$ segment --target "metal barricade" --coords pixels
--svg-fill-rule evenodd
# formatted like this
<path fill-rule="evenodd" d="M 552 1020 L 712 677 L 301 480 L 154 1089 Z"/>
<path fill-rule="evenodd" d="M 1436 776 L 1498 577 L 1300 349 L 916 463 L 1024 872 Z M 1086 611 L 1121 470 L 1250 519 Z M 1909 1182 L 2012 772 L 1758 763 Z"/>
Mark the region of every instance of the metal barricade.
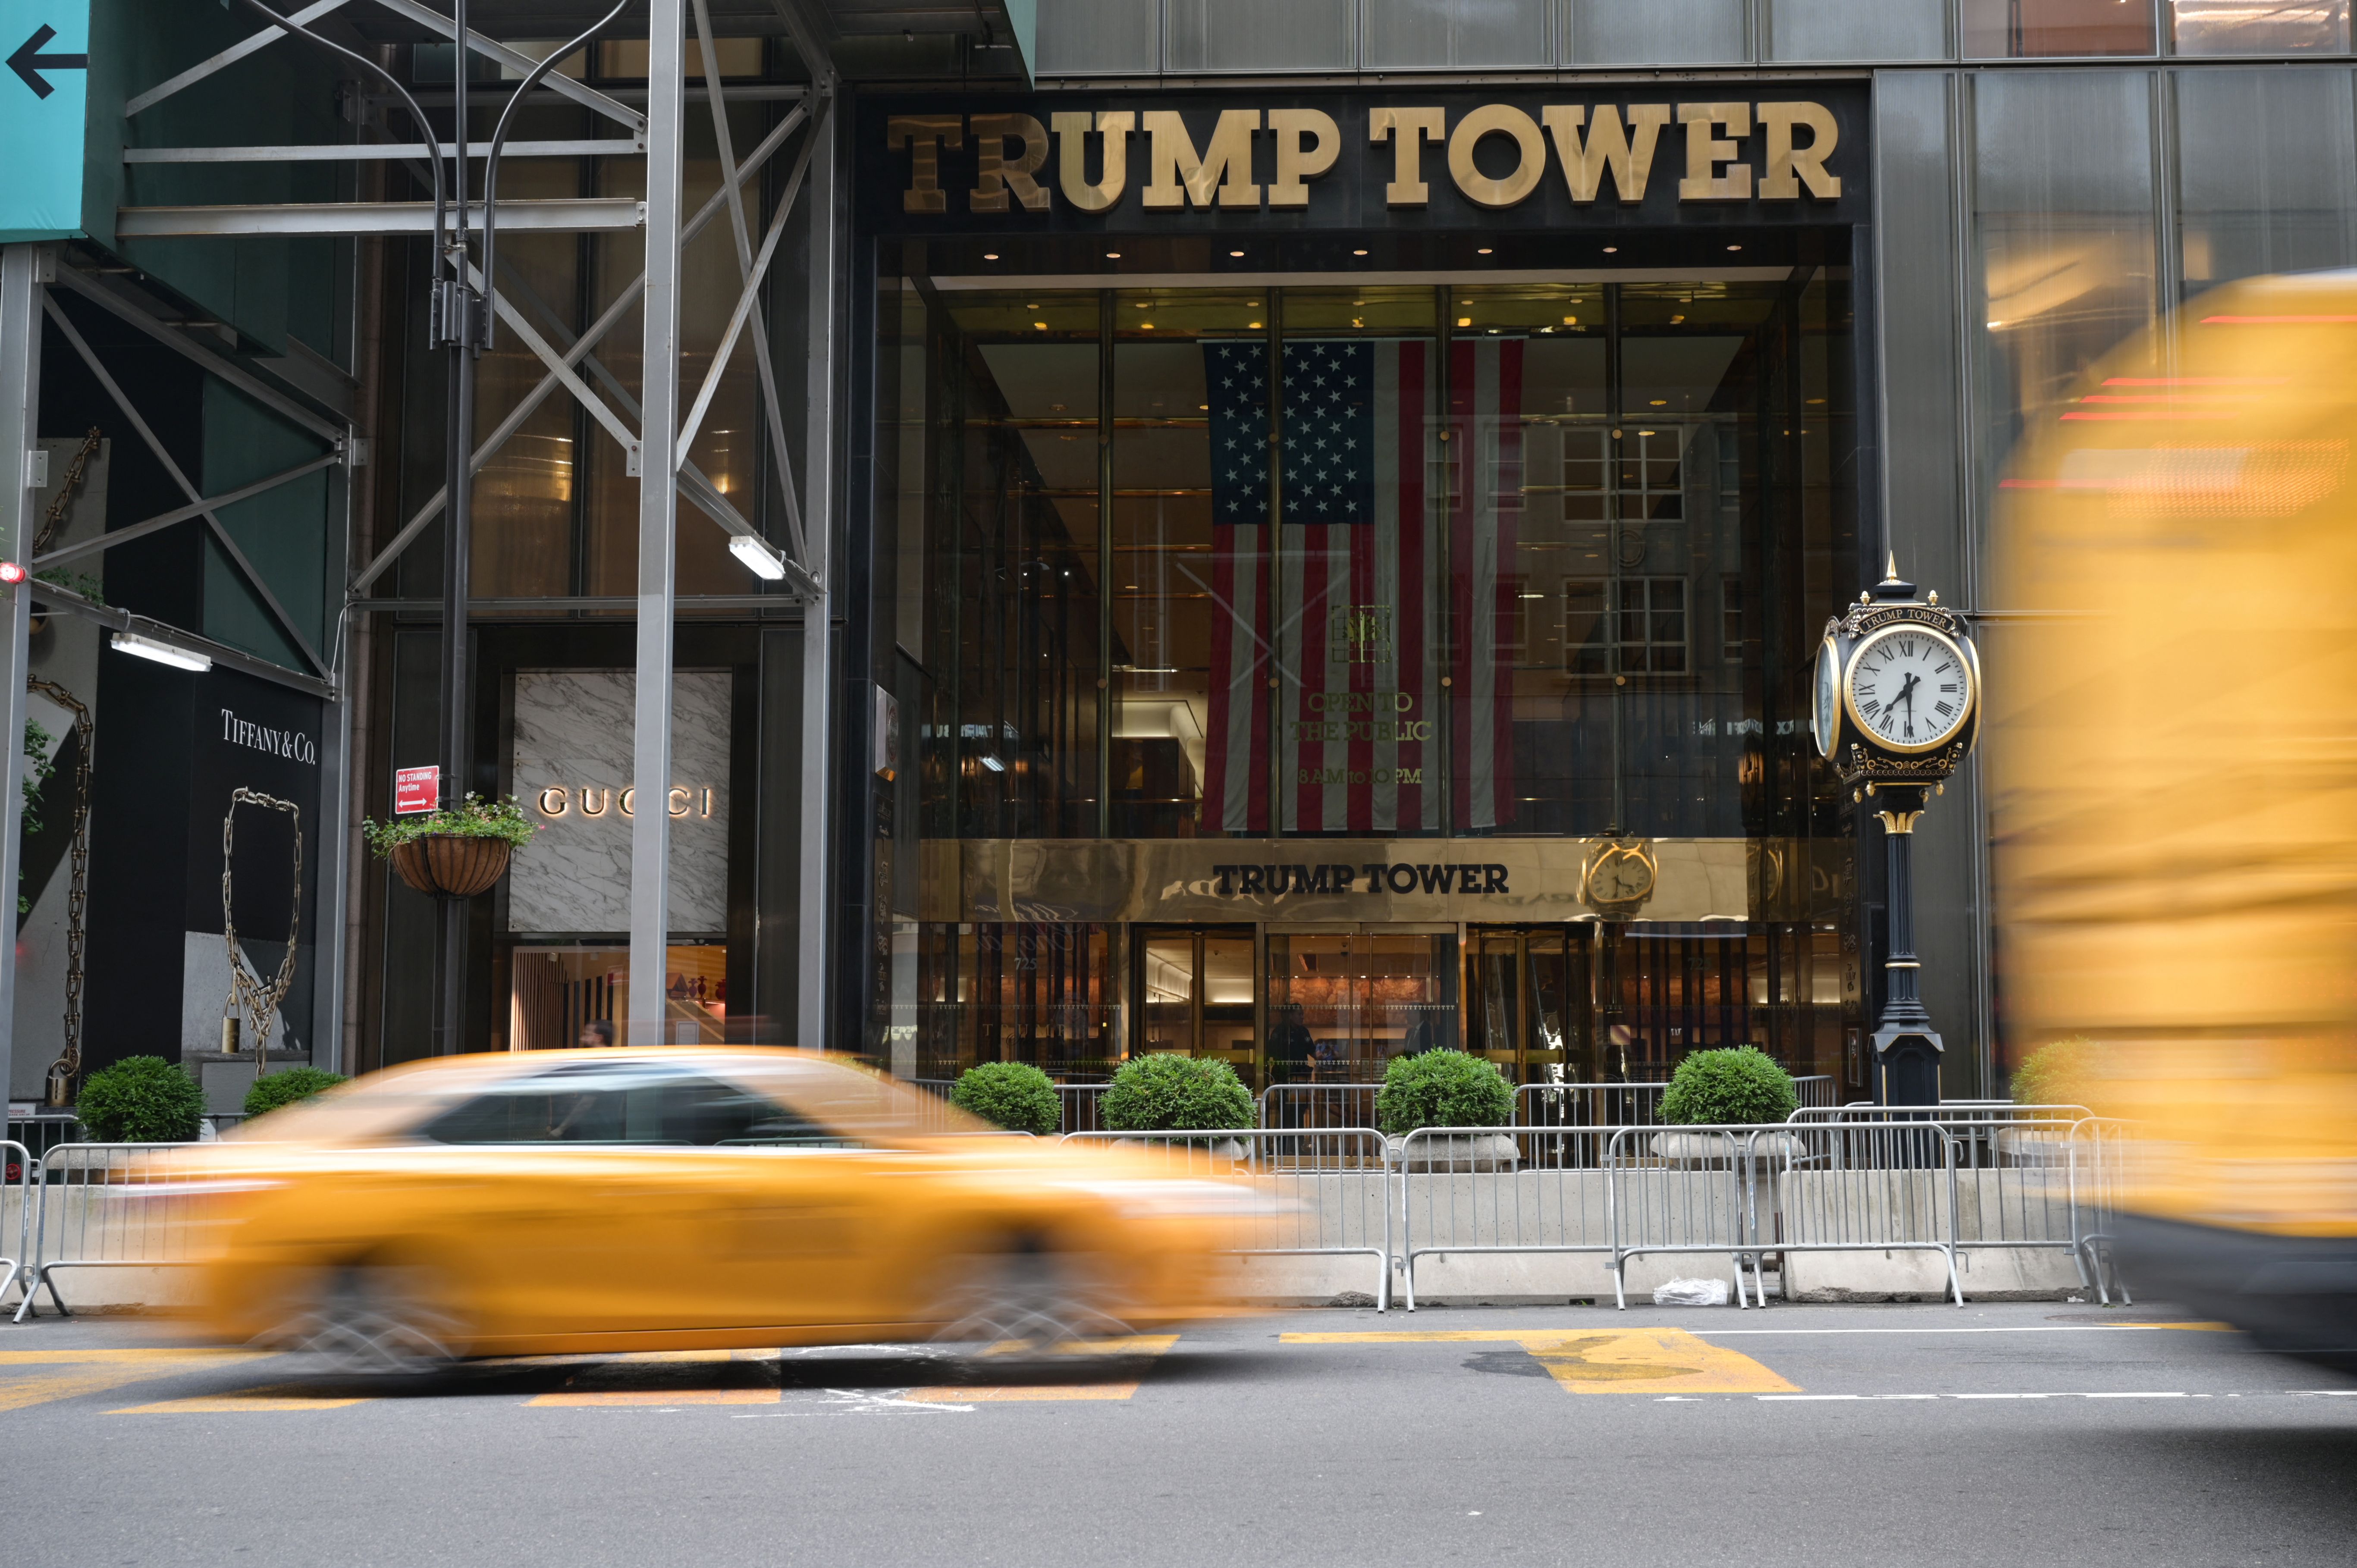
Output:
<path fill-rule="evenodd" d="M 1455 1255 L 1613 1253 L 1611 1197 L 1605 1150 L 1616 1129 L 1570 1126 L 1425 1129 L 1411 1133 L 1394 1145 L 1391 1155 L 1399 1184 L 1399 1228 L 1404 1299 L 1408 1311 L 1415 1311 L 1418 1259 Z"/>
<path fill-rule="evenodd" d="M 2092 1277 L 2102 1305 L 2109 1305 L 2112 1292 L 2116 1289 L 2124 1305 L 2134 1305 L 2133 1297 L 2115 1267 L 2116 1221 L 2130 1178 L 2127 1164 L 2136 1146 L 2130 1139 L 2126 1123 L 2114 1119 L 2090 1116 L 2073 1124 L 2071 1130 L 2072 1209 L 2075 1244 L 2082 1260 L 2083 1277 Z"/>
<path fill-rule="evenodd" d="M 1379 1083 L 1275 1084 L 1263 1090 L 1258 1100 L 1259 1126 L 1271 1130 L 1371 1128 L 1377 1122 L 1375 1101 L 1383 1086 Z"/>
<path fill-rule="evenodd" d="M 1943 1126 L 1922 1120 L 1889 1119 L 1795 1122 L 1751 1130 L 1745 1140 L 1755 1262 L 1771 1251 L 1781 1259 L 1780 1279 L 1789 1298 L 1795 1253 L 1927 1251 L 1938 1254 L 1944 1267 L 1944 1285 L 1960 1307 L 1964 1304 L 1955 1243 L 1959 1197 L 1955 1169 L 1956 1142 Z"/>
<path fill-rule="evenodd" d="M 70 1316 L 55 1279 L 59 1270 L 111 1266 L 178 1267 L 192 1265 L 196 1226 L 200 1219 L 197 1197 L 177 1180 L 176 1158 L 191 1144 L 69 1144 L 53 1146 L 40 1163 L 33 1252 L 37 1269 L 21 1282 L 25 1291 L 14 1318 L 20 1323 L 34 1314 L 38 1291 L 46 1287 L 60 1314 Z"/>
<path fill-rule="evenodd" d="M 1671 1128 L 1625 1127 L 1612 1131 L 1605 1154 L 1616 1305 L 1625 1310 L 1625 1269 L 1629 1258 L 1654 1253 L 1726 1255 L 1731 1260 L 1737 1305 L 1749 1307 L 1742 1276 L 1748 1262 L 1752 1273 L 1753 1294 L 1764 1305 L 1764 1286 L 1757 1245 L 1754 1165 L 1749 1135 L 1760 1129 L 1746 1125 L 1699 1125 Z"/>
<path fill-rule="evenodd" d="M 28 1300 L 35 1287 L 32 1269 L 33 1219 L 37 1197 L 33 1179 L 38 1163 L 34 1154 L 24 1143 L 12 1139 L 0 1140 L 0 1305 L 12 1286 L 22 1291 Z"/>
<path fill-rule="evenodd" d="M 1102 1102 L 1104 1093 L 1112 1085 L 1107 1082 L 1060 1083 L 1056 1085 L 1060 1102 L 1060 1132 L 1066 1134 L 1103 1131 Z"/>
<path fill-rule="evenodd" d="M 1802 1107 L 1830 1107 L 1838 1103 L 1838 1086 L 1833 1075 L 1817 1074 L 1794 1077 L 1792 1081 L 1797 1096 L 1797 1104 Z"/>
<path fill-rule="evenodd" d="M 1660 1125 L 1660 1104 L 1668 1082 L 1604 1083 L 1526 1084 L 1517 1087 L 1515 1094 L 1515 1123 L 1523 1127 L 1603 1128 Z"/>
<path fill-rule="evenodd" d="M 1379 1312 L 1390 1306 L 1393 1251 L 1387 1144 L 1381 1133 L 1364 1127 L 1136 1133 L 1071 1132 L 1060 1141 L 1135 1150 L 1158 1158 L 1169 1175 L 1208 1176 L 1247 1183 L 1262 1202 L 1243 1218 L 1237 1256 L 1367 1256 L 1375 1260 L 1375 1302 Z"/>

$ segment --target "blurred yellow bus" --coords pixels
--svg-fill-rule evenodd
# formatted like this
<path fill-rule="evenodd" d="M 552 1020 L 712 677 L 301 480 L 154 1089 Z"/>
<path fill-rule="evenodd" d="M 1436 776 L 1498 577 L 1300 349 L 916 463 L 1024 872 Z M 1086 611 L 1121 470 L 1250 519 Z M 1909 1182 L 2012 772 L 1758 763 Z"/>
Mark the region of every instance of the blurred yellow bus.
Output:
<path fill-rule="evenodd" d="M 1999 492 L 1990 592 L 1988 772 L 2002 929 L 2003 1006 L 2016 1053 L 2073 1036 L 2092 1041 L 2072 1096 L 2133 1129 L 2117 1255 L 2131 1287 L 2244 1326 L 2271 1348 L 2357 1366 L 2357 273 L 2258 278 L 2213 290 L 2101 361 L 2026 435 Z"/>

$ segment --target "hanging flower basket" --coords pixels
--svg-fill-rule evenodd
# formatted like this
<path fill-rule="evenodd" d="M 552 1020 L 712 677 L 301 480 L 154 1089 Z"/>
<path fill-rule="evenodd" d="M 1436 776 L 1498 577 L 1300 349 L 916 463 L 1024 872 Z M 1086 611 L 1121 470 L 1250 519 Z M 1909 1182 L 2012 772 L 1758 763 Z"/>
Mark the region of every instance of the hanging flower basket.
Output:
<path fill-rule="evenodd" d="M 429 896 L 470 897 L 489 890 L 508 869 L 512 855 L 536 831 L 511 799 L 491 803 L 469 794 L 458 807 L 405 818 L 383 824 L 364 821 L 363 832 L 372 850 L 391 863 L 406 885 Z"/>
<path fill-rule="evenodd" d="M 503 839 L 449 833 L 421 835 L 393 848 L 389 857 L 403 880 L 417 891 L 435 896 L 470 897 L 490 890 L 508 869 L 513 847 Z"/>

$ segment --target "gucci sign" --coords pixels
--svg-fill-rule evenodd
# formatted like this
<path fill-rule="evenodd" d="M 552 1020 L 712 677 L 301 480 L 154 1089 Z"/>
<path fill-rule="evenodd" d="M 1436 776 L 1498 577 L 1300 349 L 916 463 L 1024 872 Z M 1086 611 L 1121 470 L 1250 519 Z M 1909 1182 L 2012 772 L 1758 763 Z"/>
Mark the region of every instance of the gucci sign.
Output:
<path fill-rule="evenodd" d="M 627 819 L 635 815 L 635 788 L 580 787 L 550 786 L 540 790 L 534 802 L 541 815 L 553 821 L 571 815 L 597 819 L 611 811 Z M 668 792 L 669 815 L 674 820 L 710 819 L 714 813 L 714 789 L 710 787 L 673 786 Z"/>

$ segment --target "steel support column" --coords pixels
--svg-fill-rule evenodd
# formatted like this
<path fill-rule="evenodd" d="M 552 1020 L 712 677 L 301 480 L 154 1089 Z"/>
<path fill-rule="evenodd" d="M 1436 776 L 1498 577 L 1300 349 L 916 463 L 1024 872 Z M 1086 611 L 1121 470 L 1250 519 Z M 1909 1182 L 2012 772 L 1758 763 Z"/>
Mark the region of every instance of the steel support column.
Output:
<path fill-rule="evenodd" d="M 683 0 L 651 0 L 649 25 L 646 199 L 634 751 L 627 1038 L 632 1043 L 656 1043 L 662 1036 L 668 934 L 668 864 L 677 498 L 680 346 L 680 238 L 683 214 L 684 71 Z"/>
<path fill-rule="evenodd" d="M 838 166 L 840 114 L 827 113 L 815 119 L 807 196 L 808 269 L 804 528 L 808 575 L 823 588 L 805 601 L 802 717 L 802 837 L 796 1044 L 807 1051 L 826 1049 L 830 922 L 832 653 L 834 422 L 842 348 L 837 328 L 842 188 Z M 817 86 L 823 93 L 834 91 L 831 71 Z"/>
<path fill-rule="evenodd" d="M 37 443 L 44 284 L 55 267 L 55 250 L 46 245 L 14 244 L 0 248 L 0 559 L 24 562 L 37 527 L 30 456 Z M 13 895 L 19 879 L 23 762 L 29 593 L 18 586 L 0 607 L 0 750 L 6 759 L 0 766 L 0 887 Z M 0 943 L 0 1089 L 13 1092 L 13 1046 L 16 971 L 14 940 Z"/>

